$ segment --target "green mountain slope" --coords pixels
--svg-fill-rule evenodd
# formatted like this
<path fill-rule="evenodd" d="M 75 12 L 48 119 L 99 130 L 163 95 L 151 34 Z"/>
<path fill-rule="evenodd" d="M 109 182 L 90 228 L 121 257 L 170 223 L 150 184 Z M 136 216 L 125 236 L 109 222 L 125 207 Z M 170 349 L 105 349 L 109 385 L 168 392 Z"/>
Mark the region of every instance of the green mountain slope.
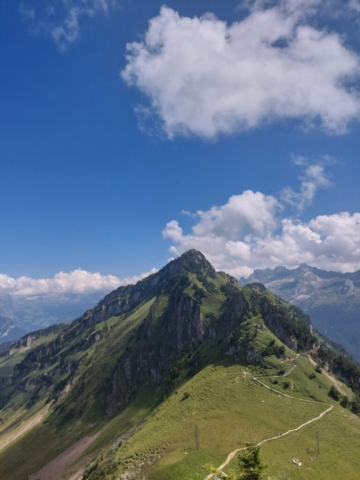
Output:
<path fill-rule="evenodd" d="M 345 346 L 348 351 L 356 360 L 360 362 L 360 271 L 343 274 L 336 272 L 329 272 L 305 265 L 300 265 L 297 269 L 289 270 L 284 267 L 278 267 L 274 269 L 257 270 L 247 279 L 240 279 L 241 285 L 256 282 L 260 282 L 273 292 L 291 303 L 295 304 L 309 314 L 315 327 L 333 341 Z"/>
<path fill-rule="evenodd" d="M 344 455 L 349 465 L 349 472 L 355 472 L 360 466 L 354 451 L 354 439 L 360 430 L 359 421 L 349 411 L 358 407 L 353 391 L 341 383 L 338 399 L 328 397 L 333 382 L 318 369 L 316 373 L 305 353 L 311 351 L 319 367 L 331 366 L 351 388 L 359 384 L 360 370 L 349 360 L 339 361 L 339 357 L 324 346 L 319 349 L 307 316 L 271 293 L 258 283 L 241 288 L 236 280 L 223 273 L 216 272 L 200 252 L 190 251 L 134 286 L 121 287 L 105 297 L 97 306 L 70 324 L 57 325 L 24 337 L 0 361 L 1 402 L 0 449 L 0 478 L 21 479 L 39 470 L 69 447 L 78 445 L 85 437 L 92 437 L 83 458 L 75 459 L 70 469 L 57 466 L 57 478 L 65 478 L 87 467 L 84 478 L 151 478 L 177 479 L 204 478 L 211 464 L 220 464 L 230 451 L 250 440 L 260 440 L 297 427 L 334 404 L 337 417 L 331 433 L 340 427 L 349 432 L 341 458 L 331 466 L 341 471 Z M 278 394 L 264 387 L 253 377 L 260 377 L 279 390 Z M 194 449 L 194 424 L 200 429 L 200 449 Z M 326 468 L 321 465 L 319 478 L 326 478 Z M 49 478 L 49 473 L 40 472 L 34 478 Z M 278 464 L 279 469 L 285 466 L 283 461 Z M 339 407 L 340 401 L 348 408 Z"/>

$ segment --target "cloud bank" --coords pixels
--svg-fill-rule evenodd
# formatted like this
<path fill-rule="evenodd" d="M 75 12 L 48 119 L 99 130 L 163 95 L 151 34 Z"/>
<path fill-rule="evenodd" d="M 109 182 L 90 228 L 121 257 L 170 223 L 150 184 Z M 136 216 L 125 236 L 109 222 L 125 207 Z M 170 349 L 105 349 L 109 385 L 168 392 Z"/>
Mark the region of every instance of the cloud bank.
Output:
<path fill-rule="evenodd" d="M 301 206 L 310 203 L 318 188 L 330 186 L 322 163 L 309 164 L 306 159 L 302 159 L 304 171 L 299 192 L 286 189 L 280 193 L 279 198 L 259 192 L 248 190 L 239 195 L 233 195 L 225 205 L 211 207 L 208 211 L 198 211 L 193 217 L 195 222 L 190 233 L 185 233 L 177 220 L 173 220 L 167 223 L 163 231 L 163 238 L 172 242 L 170 252 L 177 256 L 191 248 L 201 250 L 216 269 L 225 271 L 237 277 L 250 275 L 255 268 L 273 268 L 277 266 L 295 267 L 302 263 L 324 269 L 345 272 L 360 270 L 360 213 L 343 212 L 330 215 L 320 215 L 308 221 L 303 221 L 297 217 L 286 215 L 286 206 L 284 200 Z"/>
<path fill-rule="evenodd" d="M 121 75 L 125 82 L 138 88 L 149 99 L 150 107 L 136 107 L 138 112 L 146 112 L 147 119 L 153 122 L 155 117 L 159 119 L 163 129 L 168 137 L 194 135 L 211 140 L 219 134 L 230 134 L 254 128 L 264 124 L 285 119 L 298 120 L 305 129 L 319 127 L 329 133 L 344 134 L 351 120 L 360 118 L 360 94 L 348 85 L 360 74 L 360 58 L 346 47 L 338 34 L 316 29 L 307 23 L 312 7 L 320 2 L 315 0 L 287 0 L 269 8 L 264 8 L 264 2 L 256 2 L 245 19 L 229 25 L 209 13 L 199 17 L 190 18 L 181 16 L 171 8 L 162 7 L 158 16 L 152 19 L 142 41 L 127 44 L 127 64 Z"/>
<path fill-rule="evenodd" d="M 53 278 L 43 279 L 34 279 L 24 276 L 15 279 L 4 274 L 0 274 L 0 294 L 4 294 L 8 293 L 17 296 L 24 296 L 51 293 L 87 293 L 96 291 L 109 292 L 123 285 L 133 284 L 158 270 L 153 269 L 148 272 L 130 277 L 120 279 L 112 275 L 108 275 L 104 276 L 99 273 L 92 273 L 81 269 L 77 269 L 69 273 L 59 272 Z"/>

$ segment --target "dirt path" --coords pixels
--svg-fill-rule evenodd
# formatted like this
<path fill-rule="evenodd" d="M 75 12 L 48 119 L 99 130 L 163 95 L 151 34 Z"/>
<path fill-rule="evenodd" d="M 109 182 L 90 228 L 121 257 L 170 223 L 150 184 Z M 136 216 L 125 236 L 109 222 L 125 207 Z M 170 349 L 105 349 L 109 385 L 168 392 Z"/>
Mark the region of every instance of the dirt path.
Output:
<path fill-rule="evenodd" d="M 342 387 L 339 382 L 336 378 L 332 376 L 327 372 L 323 369 L 322 370 L 321 374 L 322 373 L 330 380 L 343 396 L 347 396 L 347 394 Z M 307 357 L 311 363 L 315 366 L 317 366 L 317 364 L 311 356 L 312 355 L 307 355 Z"/>
<path fill-rule="evenodd" d="M 8 434 L 4 434 L 3 438 L 0 439 L 0 451 L 36 425 L 41 422 L 44 417 L 47 413 L 49 407 L 46 407 L 40 411 L 36 416 L 30 418 L 30 419 L 23 422 L 12 432 Z"/>
<path fill-rule="evenodd" d="M 267 438 L 257 443 L 256 446 L 260 446 L 267 442 L 279 439 L 294 432 L 298 431 L 304 427 L 320 419 L 329 412 L 333 409 L 333 405 L 327 404 L 320 402 L 297 398 L 284 393 L 271 387 L 270 387 L 261 381 L 256 377 L 253 377 L 253 380 L 270 390 L 288 398 L 303 402 L 310 403 L 323 404 L 329 407 L 319 415 L 311 419 L 297 427 L 289 430 L 285 432 L 272 437 Z M 237 449 L 230 453 L 224 463 L 219 466 L 217 470 L 221 471 L 232 461 L 236 454 L 247 449 L 249 447 L 244 447 Z M 294 365 L 288 372 L 281 376 L 273 376 L 278 378 L 288 376 L 298 365 Z M 216 473 L 210 473 L 204 480 L 210 480 Z M 299 357 L 299 353 L 297 356 L 291 361 L 295 361 Z"/>
<path fill-rule="evenodd" d="M 100 432 L 98 432 L 91 437 L 87 436 L 77 442 L 70 447 L 59 455 L 45 466 L 36 472 L 32 474 L 28 477 L 28 480 L 60 480 L 62 476 L 65 472 L 81 455 L 95 439 L 96 439 Z"/>

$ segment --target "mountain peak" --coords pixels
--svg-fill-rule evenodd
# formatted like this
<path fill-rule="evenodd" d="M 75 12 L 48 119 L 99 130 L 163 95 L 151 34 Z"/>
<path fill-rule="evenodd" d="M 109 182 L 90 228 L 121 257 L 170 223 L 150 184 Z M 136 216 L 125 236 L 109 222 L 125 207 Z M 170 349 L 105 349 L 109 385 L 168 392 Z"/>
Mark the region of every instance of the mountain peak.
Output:
<path fill-rule="evenodd" d="M 195 263 L 199 265 L 204 264 L 206 263 L 210 265 L 205 256 L 199 251 L 194 249 L 190 249 L 177 258 L 175 261 L 178 261 L 182 263 L 190 261 Z"/>
<path fill-rule="evenodd" d="M 311 268 L 310 266 L 305 263 L 303 263 L 299 265 L 296 270 L 302 271 L 306 270 L 310 270 Z"/>
<path fill-rule="evenodd" d="M 169 263 L 170 268 L 178 268 L 183 269 L 189 272 L 195 273 L 199 273 L 201 272 L 213 277 L 215 276 L 215 270 L 210 263 L 201 252 L 194 249 L 190 249 L 176 259 Z"/>

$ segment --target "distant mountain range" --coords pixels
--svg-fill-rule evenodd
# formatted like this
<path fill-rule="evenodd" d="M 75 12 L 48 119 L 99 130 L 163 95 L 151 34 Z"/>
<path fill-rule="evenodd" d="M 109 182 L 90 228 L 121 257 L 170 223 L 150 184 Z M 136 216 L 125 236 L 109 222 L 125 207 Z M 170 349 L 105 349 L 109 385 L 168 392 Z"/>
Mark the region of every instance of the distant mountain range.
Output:
<path fill-rule="evenodd" d="M 257 282 L 262 283 L 269 290 L 304 310 L 310 316 L 315 327 L 330 339 L 343 345 L 356 360 L 360 362 L 360 271 L 352 273 L 341 273 L 322 270 L 304 264 L 295 269 L 291 270 L 284 267 L 277 267 L 273 270 L 267 269 L 257 269 L 248 279 L 240 278 L 241 285 Z"/>
<path fill-rule="evenodd" d="M 71 321 L 84 313 L 84 311 L 94 307 L 98 302 L 107 292 L 98 291 L 93 293 L 79 294 L 65 293 L 50 293 L 38 295 L 24 296 L 12 296 L 8 294 L 0 296 L 0 344 L 20 339 L 24 335 L 29 332 L 44 328 L 54 324 Z"/>

